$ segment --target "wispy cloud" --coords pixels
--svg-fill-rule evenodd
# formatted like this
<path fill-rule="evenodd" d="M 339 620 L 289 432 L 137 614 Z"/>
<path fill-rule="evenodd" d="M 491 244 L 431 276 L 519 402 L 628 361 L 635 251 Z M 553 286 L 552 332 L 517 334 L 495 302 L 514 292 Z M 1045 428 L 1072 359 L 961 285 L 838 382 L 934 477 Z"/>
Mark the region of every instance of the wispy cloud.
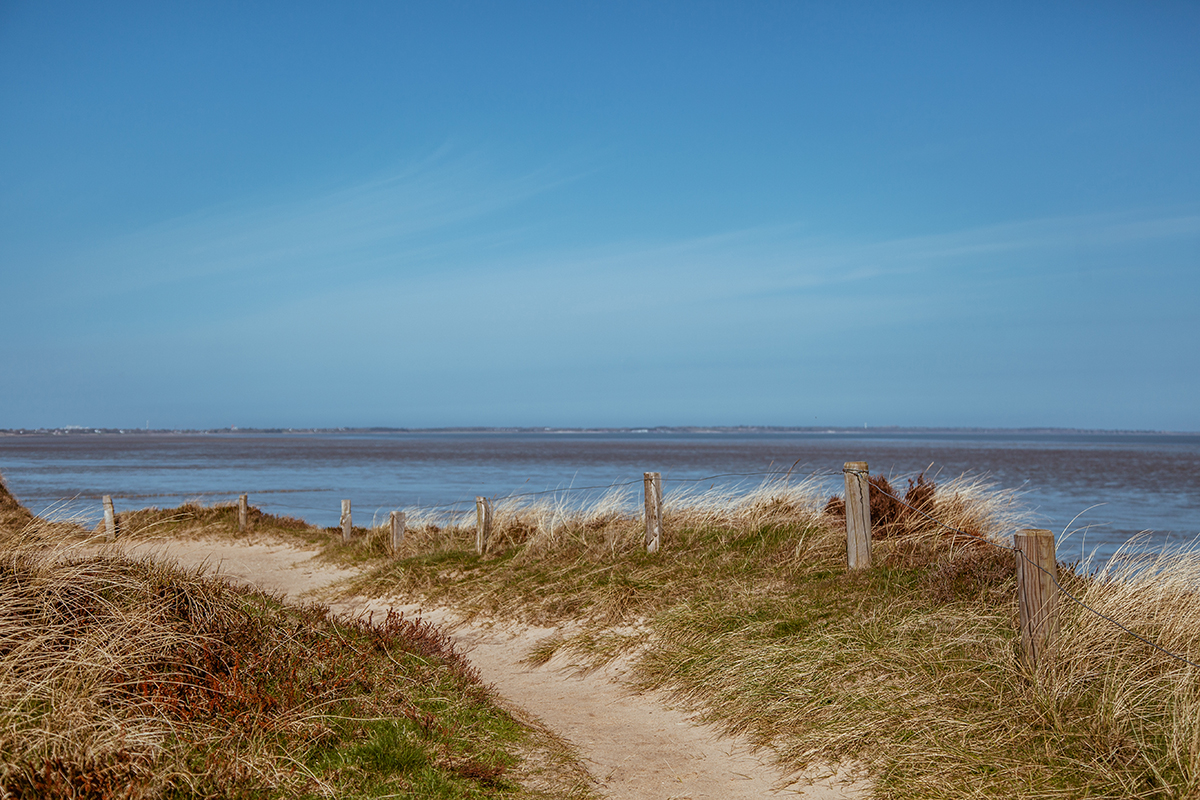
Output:
<path fill-rule="evenodd" d="M 1064 252 L 1081 248 L 1111 249 L 1156 242 L 1189 241 L 1200 235 L 1200 214 L 1135 212 L 1037 219 L 907 236 L 827 235 L 804 223 L 743 228 L 683 239 L 632 240 L 598 226 L 584 239 L 549 247 L 540 234 L 552 207 L 540 201 L 555 190 L 586 191 L 579 163 L 549 163 L 520 172 L 499 172 L 482 153 L 460 153 L 447 146 L 418 162 L 285 202 L 241 201 L 168 221 L 91 248 L 38 279 L 90 300 L 125 292 L 220 292 L 234 286 L 261 293 L 255 314 L 314 298 L 351 304 L 399 294 L 434 297 L 449 291 L 449 283 L 469 271 L 483 297 L 499 294 L 561 313 L 602 314 L 613 309 L 661 308 L 795 295 L 835 286 L 856 292 L 855 284 L 946 271 L 1003 273 L 1007 279 L 1020 280 L 1019 262 L 1056 270 Z"/>
<path fill-rule="evenodd" d="M 92 281 L 109 285 L 130 284 L 142 289 L 238 276 L 306 281 L 333 274 L 352 279 L 355 271 L 384 263 L 422 262 L 445 250 L 504 240 L 504 231 L 470 230 L 470 224 L 512 207 L 574 179 L 553 165 L 515 175 L 496 175 L 481 154 L 455 155 L 445 148 L 419 162 L 344 186 L 313 193 L 301 199 L 266 203 L 237 202 L 174 219 L 92 247 L 62 267 L 70 273 L 86 262 Z"/>
<path fill-rule="evenodd" d="M 1197 240 L 1200 236 L 1200 213 L 1157 214 L 1133 211 L 1122 213 L 1043 218 L 936 233 L 878 239 L 810 235 L 797 226 L 754 229 L 645 249 L 636 255 L 627 252 L 616 258 L 626 262 L 665 262 L 726 273 L 748 292 L 802 290 L 948 269 L 976 271 L 1003 268 L 1017 280 L 1022 272 L 1011 257 L 1020 256 L 1045 275 L 1047 269 L 1066 269 L 1063 252 L 1107 252 L 1124 247 Z M 1135 260 L 1129 264 L 1129 269 L 1144 269 L 1144 264 Z"/>
<path fill-rule="evenodd" d="M 1042 275 L 1070 268 L 1063 254 L 1088 250 L 1109 253 L 1124 247 L 1157 244 L 1196 240 L 1200 235 L 1200 214 L 1130 213 L 1044 218 L 921 235 L 874 239 L 866 233 L 859 238 L 816 235 L 805 225 L 762 226 L 670 241 L 614 241 L 552 251 L 524 252 L 515 257 L 488 262 L 497 274 L 535 286 L 552 277 L 571 276 L 571 284 L 588 286 L 576 302 L 585 305 L 602 306 L 623 295 L 628 303 L 687 302 L 702 298 L 725 299 L 804 291 L 927 273 L 935 277 L 947 270 L 962 272 L 1002 272 L 1015 280 L 1023 279 L 1022 263 Z M 1129 269 L 1145 269 L 1136 258 L 1129 263 Z"/>

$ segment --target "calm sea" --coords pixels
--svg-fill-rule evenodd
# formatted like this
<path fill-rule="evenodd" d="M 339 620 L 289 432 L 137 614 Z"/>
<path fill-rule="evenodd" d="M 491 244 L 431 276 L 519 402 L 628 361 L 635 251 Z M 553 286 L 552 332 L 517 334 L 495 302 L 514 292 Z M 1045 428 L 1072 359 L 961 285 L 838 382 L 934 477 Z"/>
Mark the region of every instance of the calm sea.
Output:
<path fill-rule="evenodd" d="M 1067 561 L 1093 552 L 1101 559 L 1137 532 L 1150 531 L 1153 545 L 1190 543 L 1200 531 L 1200 434 L 1131 434 L 1056 432 L 864 432 L 714 433 L 553 433 L 85 434 L 0 436 L 0 469 L 11 491 L 34 512 L 100 518 L 100 495 L 111 494 L 119 508 L 176 505 L 186 500 L 229 501 L 245 491 L 253 504 L 269 512 L 301 517 L 320 526 L 337 525 L 341 498 L 351 498 L 357 524 L 385 518 L 389 509 L 457 503 L 468 510 L 476 495 L 494 496 L 640 481 L 643 471 L 661 471 L 666 491 L 692 485 L 680 482 L 724 473 L 761 473 L 793 467 L 793 475 L 822 474 L 830 492 L 841 490 L 841 465 L 847 460 L 869 461 L 871 472 L 900 477 L 923 471 L 941 481 L 961 475 L 983 476 L 1000 487 L 1022 491 L 1034 525 L 1052 529 L 1060 536 L 1059 556 Z M 750 489 L 762 478 L 725 476 L 704 483 Z M 631 502 L 639 499 L 640 486 L 630 486 Z M 571 493 L 565 498 L 580 500 L 587 493 Z"/>

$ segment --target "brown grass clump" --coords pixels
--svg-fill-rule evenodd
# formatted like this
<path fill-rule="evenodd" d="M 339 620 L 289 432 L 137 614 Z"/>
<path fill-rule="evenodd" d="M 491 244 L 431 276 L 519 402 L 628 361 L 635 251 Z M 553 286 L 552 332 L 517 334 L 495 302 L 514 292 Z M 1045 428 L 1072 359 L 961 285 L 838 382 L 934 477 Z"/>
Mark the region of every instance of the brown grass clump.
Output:
<path fill-rule="evenodd" d="M 926 478 L 923 472 L 914 479 L 909 478 L 907 490 L 901 495 L 884 475 L 868 475 L 868 489 L 872 534 L 873 538 L 886 538 L 924 531 L 937 526 L 931 520 L 937 488 L 934 482 Z M 832 495 L 823 509 L 827 515 L 845 519 L 845 501 L 838 495 Z"/>
<path fill-rule="evenodd" d="M 1023 514 L 1017 493 L 1010 490 L 1001 490 L 985 480 L 964 476 L 954 479 L 941 488 L 922 473 L 914 479 L 907 479 L 908 485 L 902 496 L 885 476 L 873 475 L 868 477 L 872 538 L 881 539 L 927 534 L 956 537 L 959 531 L 968 536 L 982 539 L 1009 536 L 1016 520 Z M 845 521 L 845 504 L 843 498 L 835 494 L 828 499 L 823 510 L 828 517 Z"/>

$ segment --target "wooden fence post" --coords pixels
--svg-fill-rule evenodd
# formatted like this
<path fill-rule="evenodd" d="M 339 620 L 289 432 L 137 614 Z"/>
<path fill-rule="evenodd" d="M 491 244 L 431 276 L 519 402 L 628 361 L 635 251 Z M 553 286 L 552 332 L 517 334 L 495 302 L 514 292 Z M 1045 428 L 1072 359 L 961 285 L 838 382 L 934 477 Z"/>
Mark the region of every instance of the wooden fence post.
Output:
<path fill-rule="evenodd" d="M 477 516 L 476 547 L 477 554 L 482 555 L 487 551 L 491 535 L 493 512 L 492 502 L 487 497 L 476 496 Z"/>
<path fill-rule="evenodd" d="M 655 553 L 661 548 L 662 530 L 662 497 L 661 474 L 657 472 L 644 472 L 645 521 L 645 545 L 648 553 Z"/>
<path fill-rule="evenodd" d="M 847 531 L 847 563 L 850 570 L 865 569 L 871 567 L 871 530 L 868 470 L 868 462 L 846 462 L 843 469 L 845 482 L 845 507 Z"/>
<path fill-rule="evenodd" d="M 240 494 L 238 501 L 238 524 L 239 532 L 246 532 L 248 525 L 248 496 L 245 494 Z"/>
<path fill-rule="evenodd" d="M 1048 665 L 1052 659 L 1059 624 L 1056 549 L 1052 531 L 1040 529 L 1025 529 L 1015 533 L 1017 593 L 1023 656 L 1026 664 L 1034 670 Z"/>
<path fill-rule="evenodd" d="M 390 551 L 393 556 L 398 552 L 403 542 L 405 536 L 406 516 L 405 512 L 393 511 L 390 514 Z"/>
<path fill-rule="evenodd" d="M 351 502 L 348 498 L 341 501 L 341 517 L 340 521 L 342 532 L 343 543 L 350 543 L 353 533 L 351 507 Z"/>
<path fill-rule="evenodd" d="M 105 535 L 106 542 L 115 540 L 117 533 L 114 504 L 110 495 L 104 495 L 103 500 Z"/>

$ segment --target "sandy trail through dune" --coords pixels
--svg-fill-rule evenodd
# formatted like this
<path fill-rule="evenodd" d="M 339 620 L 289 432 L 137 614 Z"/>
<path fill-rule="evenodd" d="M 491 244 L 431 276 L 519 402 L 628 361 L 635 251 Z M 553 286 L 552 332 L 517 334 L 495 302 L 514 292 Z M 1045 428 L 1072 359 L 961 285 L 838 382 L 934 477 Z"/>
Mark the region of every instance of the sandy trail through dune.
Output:
<path fill-rule="evenodd" d="M 449 608 L 421 609 L 400 599 L 351 599 L 331 603 L 336 612 L 349 615 L 383 613 L 389 608 L 421 616 L 445 627 L 483 676 L 507 700 L 535 716 L 579 749 L 603 794 L 616 800 L 747 800 L 791 797 L 825 800 L 867 797 L 870 789 L 863 783 L 847 782 L 841 775 L 793 780 L 742 741 L 718 735 L 711 727 L 695 724 L 685 714 L 668 706 L 659 695 L 633 693 L 620 682 L 624 672 L 620 664 L 584 674 L 560 655 L 538 668 L 523 662 L 531 647 L 554 630 L 487 622 L 462 623 Z M 279 594 L 292 601 L 320 599 L 322 590 L 357 573 L 322 562 L 313 550 L 278 541 L 186 540 L 129 543 L 118 547 L 126 552 L 177 561 L 188 567 L 206 566 L 207 570 Z"/>

